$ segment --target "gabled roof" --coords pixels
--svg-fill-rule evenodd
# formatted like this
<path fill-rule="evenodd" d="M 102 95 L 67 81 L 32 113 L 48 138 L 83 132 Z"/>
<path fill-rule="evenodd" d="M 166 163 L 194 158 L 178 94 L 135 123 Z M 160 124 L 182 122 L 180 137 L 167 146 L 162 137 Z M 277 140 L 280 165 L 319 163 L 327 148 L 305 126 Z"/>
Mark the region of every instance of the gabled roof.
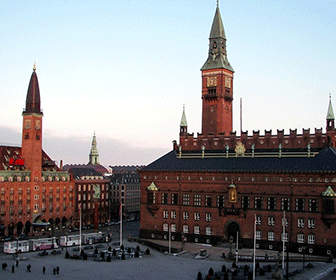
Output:
<path fill-rule="evenodd" d="M 281 158 L 273 157 L 257 157 L 259 158 L 245 157 L 227 158 L 223 157 L 217 158 L 178 158 L 175 151 L 171 151 L 157 160 L 142 169 L 144 171 L 203 171 L 226 172 L 269 172 L 294 173 L 298 172 L 311 173 L 336 172 L 336 152 L 334 148 L 329 147 L 320 151 L 319 154 L 314 157 L 285 157 Z"/>
<path fill-rule="evenodd" d="M 22 159 L 21 151 L 21 147 L 15 146 L 0 146 L 0 170 L 9 170 L 13 167 L 10 164 L 10 160 L 11 158 L 16 159 Z M 42 167 L 46 167 L 49 169 L 55 169 L 58 171 L 59 169 L 55 163 L 48 155 L 45 151 L 42 150 Z"/>

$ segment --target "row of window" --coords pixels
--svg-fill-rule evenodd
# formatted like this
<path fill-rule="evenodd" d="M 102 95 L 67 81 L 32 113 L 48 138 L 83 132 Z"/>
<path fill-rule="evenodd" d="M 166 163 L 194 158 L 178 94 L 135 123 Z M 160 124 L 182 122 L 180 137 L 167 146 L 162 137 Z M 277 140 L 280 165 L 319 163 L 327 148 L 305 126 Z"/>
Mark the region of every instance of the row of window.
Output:
<path fill-rule="evenodd" d="M 78 191 L 84 191 L 88 190 L 89 191 L 93 190 L 93 185 L 87 185 L 89 186 L 83 185 L 84 186 L 78 185 Z M 105 186 L 103 183 L 101 186 L 101 190 L 103 191 L 105 190 Z M 108 185 L 106 185 L 106 190 L 108 190 Z"/>
<path fill-rule="evenodd" d="M 187 225 L 183 225 L 183 233 L 187 234 L 191 233 L 196 234 L 201 234 L 200 228 L 201 227 L 197 225 L 193 227 L 193 232 L 190 232 L 189 230 L 189 226 Z M 205 227 L 205 235 L 212 235 L 212 231 L 211 227 Z M 176 224 L 171 224 L 170 226 L 170 230 L 172 233 L 176 232 Z M 169 230 L 169 225 L 166 223 L 164 223 L 163 226 L 163 230 L 164 232 L 168 232 Z"/>
<path fill-rule="evenodd" d="M 266 210 L 277 210 L 277 199 L 274 197 L 267 197 L 266 200 Z M 305 202 L 306 202 L 304 198 L 296 198 L 295 201 L 295 211 L 306 211 Z M 318 204 L 316 199 L 308 199 L 308 212 L 318 212 Z M 291 207 L 290 206 L 290 198 L 281 198 L 280 201 L 281 202 L 280 209 L 283 211 L 289 211 Z M 263 209 L 263 203 L 265 198 L 257 196 L 254 199 L 254 209 Z M 251 208 L 249 196 L 243 196 L 241 200 L 241 206 L 243 209 L 247 209 Z M 193 194 L 193 206 L 203 206 L 202 201 L 202 196 L 199 194 Z M 191 205 L 191 195 L 186 193 L 182 194 L 182 205 L 186 206 Z M 209 207 L 213 206 L 212 196 L 208 195 L 205 195 L 204 200 L 204 206 Z M 169 193 L 161 193 L 161 204 L 166 205 L 169 203 Z M 178 193 L 171 193 L 170 204 L 173 205 L 178 205 Z M 217 197 L 216 206 L 219 207 L 224 207 L 224 195 L 218 195 Z M 148 198 L 151 198 L 150 204 L 155 203 L 155 195 L 149 193 Z"/>
<path fill-rule="evenodd" d="M 308 218 L 307 221 L 307 227 L 311 229 L 315 228 L 315 218 Z M 267 219 L 267 223 L 269 226 L 273 226 L 276 224 L 276 220 L 274 216 L 268 216 Z M 297 224 L 298 228 L 304 228 L 305 226 L 305 218 L 298 218 L 297 220 Z M 256 223 L 257 225 L 261 225 L 262 223 L 262 216 L 256 216 Z M 285 223 L 285 226 L 288 226 L 288 222 L 287 219 L 283 220 L 283 217 L 281 220 L 281 225 L 284 221 Z"/>
<path fill-rule="evenodd" d="M 205 221 L 210 222 L 212 218 L 212 217 L 211 213 L 205 213 Z M 194 220 L 196 221 L 200 221 L 200 218 L 201 216 L 199 212 L 195 212 L 194 215 Z M 176 219 L 176 211 L 174 210 L 173 209 L 170 213 L 170 218 L 172 219 Z M 169 218 L 169 214 L 168 210 L 164 210 L 163 213 L 163 217 L 164 219 L 168 219 Z M 183 213 L 183 218 L 184 220 L 188 220 L 189 218 L 189 212 L 185 211 Z"/>
<path fill-rule="evenodd" d="M 85 200 L 86 200 L 86 198 L 89 200 L 91 200 L 91 194 L 87 194 L 87 196 L 86 196 L 85 192 L 84 194 L 80 195 L 82 194 L 78 194 L 78 201 Z M 104 198 L 108 199 L 108 193 L 104 194 L 105 193 L 101 193 L 101 199 L 106 199 Z"/>
<path fill-rule="evenodd" d="M 315 234 L 308 234 L 307 237 L 307 243 L 310 244 L 315 244 L 315 239 L 316 241 Z M 297 243 L 305 243 L 305 234 L 301 233 L 297 234 Z M 275 233 L 272 231 L 268 231 L 267 234 L 267 240 L 270 241 L 275 241 Z M 288 234 L 286 231 L 285 233 L 281 233 L 281 241 L 288 242 Z M 256 240 L 263 240 L 262 231 L 257 230 L 256 233 Z"/>

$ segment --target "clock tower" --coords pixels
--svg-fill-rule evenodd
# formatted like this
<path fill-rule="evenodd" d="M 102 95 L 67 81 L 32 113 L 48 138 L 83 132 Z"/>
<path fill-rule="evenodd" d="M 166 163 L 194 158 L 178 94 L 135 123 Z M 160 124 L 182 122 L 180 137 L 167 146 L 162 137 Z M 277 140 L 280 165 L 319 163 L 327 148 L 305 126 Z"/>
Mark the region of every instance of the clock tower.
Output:
<path fill-rule="evenodd" d="M 226 38 L 224 29 L 218 4 L 213 21 L 209 39 L 209 51 L 207 60 L 201 69 L 202 75 L 202 135 L 212 134 L 216 135 L 222 133 L 229 135 L 232 130 L 232 111 L 233 89 L 233 77 L 234 71 L 229 62 L 227 57 L 226 42 Z"/>
<path fill-rule="evenodd" d="M 31 176 L 35 181 L 37 177 L 41 179 L 42 158 L 42 120 L 43 114 L 40 107 L 40 94 L 38 80 L 36 72 L 36 67 L 34 64 L 33 71 L 29 84 L 26 99 L 26 105 L 24 110 L 22 114 L 23 116 L 22 146 L 22 156 L 24 160 L 24 164 L 27 169 L 31 171 Z"/>

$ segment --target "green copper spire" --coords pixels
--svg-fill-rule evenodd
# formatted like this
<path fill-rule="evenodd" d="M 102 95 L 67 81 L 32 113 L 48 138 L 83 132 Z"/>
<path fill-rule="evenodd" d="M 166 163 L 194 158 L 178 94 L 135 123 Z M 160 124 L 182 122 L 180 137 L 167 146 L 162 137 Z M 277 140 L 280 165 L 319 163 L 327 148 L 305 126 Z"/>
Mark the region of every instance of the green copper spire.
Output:
<path fill-rule="evenodd" d="M 96 137 L 95 132 L 93 136 L 91 148 L 89 156 L 89 164 L 96 165 L 94 164 L 99 164 L 99 154 L 97 148 L 97 146 Z"/>
<path fill-rule="evenodd" d="M 216 68 L 222 69 L 226 69 L 234 72 L 234 71 L 229 62 L 227 57 L 226 42 L 226 37 L 222 20 L 219 7 L 219 3 L 217 1 L 217 6 L 210 33 L 209 40 L 209 52 L 207 60 L 201 69 L 201 70 L 218 69 Z"/>
<path fill-rule="evenodd" d="M 335 119 L 332 105 L 331 100 L 331 94 L 329 97 L 329 105 L 328 107 L 327 118 L 325 119 L 329 120 L 333 120 Z"/>
<path fill-rule="evenodd" d="M 180 127 L 187 127 L 187 122 L 185 112 L 185 106 L 183 106 L 183 111 L 180 124 Z"/>

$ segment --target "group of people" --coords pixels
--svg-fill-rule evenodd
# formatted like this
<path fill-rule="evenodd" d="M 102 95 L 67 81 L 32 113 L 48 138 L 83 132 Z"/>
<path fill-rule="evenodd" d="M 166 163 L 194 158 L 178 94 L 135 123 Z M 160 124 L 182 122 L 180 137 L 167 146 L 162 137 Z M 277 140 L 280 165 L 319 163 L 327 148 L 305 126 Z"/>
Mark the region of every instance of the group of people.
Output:
<path fill-rule="evenodd" d="M 57 266 L 53 268 L 53 275 L 59 275 L 60 271 L 60 267 L 58 266 Z M 11 272 L 14 273 L 15 273 L 15 266 L 18 267 L 20 261 L 16 260 L 15 265 L 14 267 L 14 263 L 11 267 Z M 7 268 L 8 264 L 6 263 L 2 263 L 2 269 L 4 272 Z M 29 272 L 31 272 L 31 268 L 32 268 L 31 264 L 28 264 L 26 267 L 26 271 Z M 44 265 L 42 268 L 42 273 L 45 274 L 46 274 L 46 268 Z"/>

